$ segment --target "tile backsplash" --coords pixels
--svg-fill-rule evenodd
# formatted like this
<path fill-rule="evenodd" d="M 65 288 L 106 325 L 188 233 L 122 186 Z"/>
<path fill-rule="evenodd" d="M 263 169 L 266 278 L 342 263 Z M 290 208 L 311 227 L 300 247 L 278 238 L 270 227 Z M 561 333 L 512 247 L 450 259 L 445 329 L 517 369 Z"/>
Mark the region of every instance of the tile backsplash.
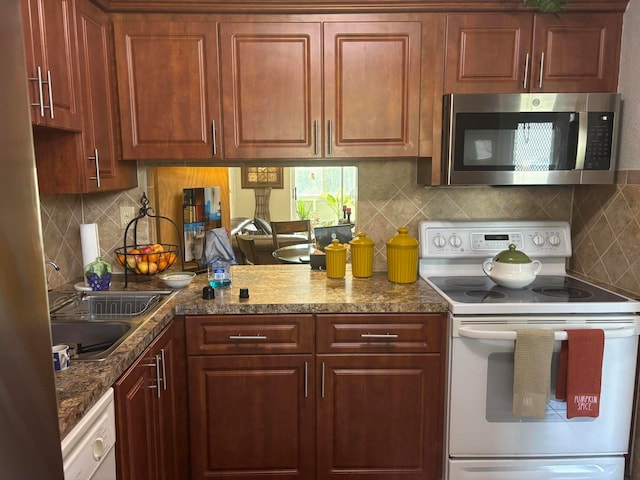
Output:
<path fill-rule="evenodd" d="M 569 269 L 584 276 L 640 296 L 640 262 L 638 254 L 640 249 L 640 172 L 620 172 L 618 184 L 603 186 L 496 187 L 423 187 L 416 184 L 416 161 L 408 159 L 391 159 L 359 163 L 359 180 L 357 230 L 366 232 L 375 243 L 374 271 L 386 271 L 386 242 L 395 235 L 399 227 L 408 226 L 410 235 L 417 237 L 418 221 L 429 219 L 537 219 L 573 221 L 574 253 Z M 124 232 L 119 223 L 120 207 L 129 205 L 139 209 L 141 196 L 145 191 L 153 199 L 153 179 L 147 179 L 147 168 L 139 165 L 139 188 L 119 192 L 79 195 L 46 195 L 41 198 L 42 222 L 46 258 L 60 265 L 60 272 L 48 268 L 49 286 L 54 287 L 82 276 L 82 264 L 79 231 L 79 223 L 98 223 L 102 256 L 115 265 L 114 249 L 122 245 Z M 148 238 L 149 232 L 141 227 L 138 238 Z"/>
<path fill-rule="evenodd" d="M 575 188 L 573 205 L 572 230 L 574 252 L 570 266 L 571 271 L 591 280 L 635 297 L 640 297 L 640 171 L 618 171 L 616 185 L 599 185 L 579 186 Z"/>

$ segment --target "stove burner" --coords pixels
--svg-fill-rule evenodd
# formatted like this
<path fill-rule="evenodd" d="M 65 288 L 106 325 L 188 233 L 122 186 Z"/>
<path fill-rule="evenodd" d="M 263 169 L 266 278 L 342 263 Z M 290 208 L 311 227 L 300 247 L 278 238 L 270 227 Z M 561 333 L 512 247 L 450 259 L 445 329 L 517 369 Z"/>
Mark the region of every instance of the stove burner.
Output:
<path fill-rule="evenodd" d="M 485 300 L 496 300 L 506 298 L 506 294 L 493 290 L 470 290 L 465 292 L 465 295 L 475 298 L 479 298 Z"/>
<path fill-rule="evenodd" d="M 480 278 L 480 279 L 472 277 L 455 277 L 453 278 L 446 278 L 444 283 L 448 286 L 457 287 L 485 287 L 487 282 L 486 278 Z"/>
<path fill-rule="evenodd" d="M 580 299 L 584 299 L 593 297 L 593 293 L 581 289 L 570 287 L 543 287 L 538 287 L 532 288 L 533 292 L 548 296 L 562 298 Z"/>

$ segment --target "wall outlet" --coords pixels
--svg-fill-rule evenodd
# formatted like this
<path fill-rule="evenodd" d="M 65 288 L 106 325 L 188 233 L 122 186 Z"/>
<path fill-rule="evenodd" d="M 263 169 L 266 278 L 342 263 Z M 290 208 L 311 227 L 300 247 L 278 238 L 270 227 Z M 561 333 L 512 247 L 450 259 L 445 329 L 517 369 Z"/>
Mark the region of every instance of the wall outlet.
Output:
<path fill-rule="evenodd" d="M 134 219 L 135 215 L 135 208 L 132 206 L 121 206 L 120 209 L 120 223 L 121 229 L 125 230 L 130 221 Z"/>

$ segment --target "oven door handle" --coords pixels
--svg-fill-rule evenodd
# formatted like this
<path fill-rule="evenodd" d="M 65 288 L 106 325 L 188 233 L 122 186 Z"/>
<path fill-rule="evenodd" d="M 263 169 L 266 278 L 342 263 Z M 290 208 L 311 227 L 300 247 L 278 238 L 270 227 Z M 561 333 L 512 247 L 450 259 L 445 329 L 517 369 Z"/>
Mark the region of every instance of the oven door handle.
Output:
<path fill-rule="evenodd" d="M 458 336 L 474 339 L 487 340 L 516 340 L 517 332 L 515 331 L 487 330 L 481 330 L 465 327 L 458 327 Z M 636 335 L 637 335 L 635 327 L 623 327 L 619 328 L 609 329 L 604 330 L 606 339 L 630 337 Z M 568 336 L 565 330 L 555 331 L 554 340 L 558 341 L 567 340 Z"/>

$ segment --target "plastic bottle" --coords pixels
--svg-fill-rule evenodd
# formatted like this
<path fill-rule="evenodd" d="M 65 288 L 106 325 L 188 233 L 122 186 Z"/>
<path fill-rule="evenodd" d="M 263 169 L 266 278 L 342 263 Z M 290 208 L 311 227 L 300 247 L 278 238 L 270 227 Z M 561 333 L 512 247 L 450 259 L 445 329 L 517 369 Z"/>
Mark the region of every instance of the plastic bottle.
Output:
<path fill-rule="evenodd" d="M 208 277 L 210 286 L 219 289 L 229 288 L 231 285 L 231 269 L 229 264 L 218 259 L 208 265 Z"/>

